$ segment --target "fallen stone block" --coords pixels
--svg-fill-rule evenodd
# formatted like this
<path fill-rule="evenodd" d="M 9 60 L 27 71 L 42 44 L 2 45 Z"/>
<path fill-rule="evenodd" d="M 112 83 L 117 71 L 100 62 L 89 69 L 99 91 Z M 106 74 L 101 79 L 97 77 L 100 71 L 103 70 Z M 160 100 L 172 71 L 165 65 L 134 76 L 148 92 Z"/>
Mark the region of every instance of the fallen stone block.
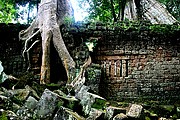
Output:
<path fill-rule="evenodd" d="M 85 118 L 79 115 L 75 112 L 74 112 L 71 110 L 67 108 L 61 106 L 55 115 L 53 119 L 54 120 L 85 120 Z"/>
<path fill-rule="evenodd" d="M 126 114 L 128 117 L 138 119 L 143 119 L 141 120 L 145 119 L 143 117 L 143 107 L 141 105 L 133 104 L 132 104 Z"/>

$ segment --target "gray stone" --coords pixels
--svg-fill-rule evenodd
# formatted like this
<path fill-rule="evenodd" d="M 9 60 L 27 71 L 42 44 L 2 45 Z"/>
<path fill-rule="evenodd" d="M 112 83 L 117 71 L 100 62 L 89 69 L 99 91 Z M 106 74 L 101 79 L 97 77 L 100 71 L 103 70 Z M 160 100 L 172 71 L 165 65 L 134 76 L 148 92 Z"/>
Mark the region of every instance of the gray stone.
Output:
<path fill-rule="evenodd" d="M 87 120 L 91 120 L 102 119 L 102 116 L 103 112 L 99 110 L 92 108 L 89 114 L 89 117 L 85 119 Z"/>
<path fill-rule="evenodd" d="M 33 110 L 36 106 L 38 102 L 34 97 L 31 96 L 30 95 L 26 101 L 25 106 L 27 109 Z"/>
<path fill-rule="evenodd" d="M 87 115 L 88 115 L 91 110 L 92 107 L 99 109 L 102 109 L 100 108 L 104 107 L 106 100 L 103 98 L 95 94 L 93 94 L 87 91 L 88 89 L 89 88 L 83 85 L 78 93 L 76 93 L 76 98 L 80 100 L 80 104 L 83 106 L 83 110 L 86 116 Z"/>
<path fill-rule="evenodd" d="M 52 116 L 54 112 L 54 111 L 57 107 L 57 104 L 60 99 L 60 96 L 58 94 L 54 93 L 51 91 L 47 89 L 45 89 L 39 101 L 38 102 L 36 107 L 34 111 L 34 117 L 42 119 L 45 119 L 52 118 Z"/>
<path fill-rule="evenodd" d="M 140 119 L 143 113 L 143 107 L 141 106 L 142 105 L 132 104 L 126 114 L 128 117 Z"/>
<path fill-rule="evenodd" d="M 28 119 L 26 120 L 30 119 L 33 119 L 34 110 L 38 102 L 36 99 L 30 96 L 29 96 L 24 105 L 25 106 L 23 106 L 20 108 L 19 109 L 16 113 L 19 117 L 25 120 Z"/>
<path fill-rule="evenodd" d="M 126 109 L 125 108 L 121 108 L 112 106 L 110 106 L 106 108 L 106 117 L 107 119 L 111 119 L 116 115 L 120 113 L 126 113 Z"/>
<path fill-rule="evenodd" d="M 80 108 L 79 104 L 79 100 L 77 99 L 73 96 L 60 96 L 61 99 L 63 103 L 63 106 L 70 109 L 74 110 L 75 109 Z"/>
<path fill-rule="evenodd" d="M 26 120 L 33 119 L 33 115 L 34 111 L 28 109 L 23 106 L 24 107 L 22 107 L 15 113 L 19 116 L 18 117 L 24 120 Z"/>
<path fill-rule="evenodd" d="M 124 113 L 119 113 L 121 114 L 117 114 L 113 119 L 114 120 L 124 120 L 128 118 Z"/>
<path fill-rule="evenodd" d="M 55 115 L 53 119 L 54 120 L 84 120 L 86 119 L 82 117 L 75 112 L 74 112 L 71 110 L 61 106 Z"/>
<path fill-rule="evenodd" d="M 36 92 L 37 91 L 35 91 L 30 87 L 27 85 L 26 84 L 25 89 L 21 89 L 9 90 L 5 90 L 4 88 L 4 95 L 8 97 L 14 97 L 16 100 L 21 101 L 25 101 L 28 97 L 30 94 L 31 92 L 32 94 L 32 96 L 38 98 L 39 98 L 39 97 Z"/>

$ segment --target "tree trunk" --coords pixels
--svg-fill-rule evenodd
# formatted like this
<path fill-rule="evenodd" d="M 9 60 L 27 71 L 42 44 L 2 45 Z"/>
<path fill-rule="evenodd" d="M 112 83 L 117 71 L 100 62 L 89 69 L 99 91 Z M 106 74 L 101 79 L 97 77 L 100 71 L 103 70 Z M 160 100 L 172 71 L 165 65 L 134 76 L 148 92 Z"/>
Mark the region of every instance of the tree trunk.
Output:
<path fill-rule="evenodd" d="M 40 83 L 43 84 L 50 83 L 50 41 L 53 40 L 53 43 L 65 68 L 67 74 L 68 80 L 70 80 L 70 76 L 72 69 L 73 71 L 75 67 L 75 63 L 74 61 L 70 55 L 66 47 L 61 34 L 59 26 L 63 24 L 64 21 L 63 21 L 65 17 L 72 17 L 73 13 L 72 7 L 69 0 L 41 0 L 41 3 L 40 3 L 37 17 L 31 26 L 25 31 L 21 31 L 20 34 L 20 38 L 22 39 L 26 38 L 26 42 L 28 42 L 27 40 L 33 36 L 34 36 L 34 32 L 31 30 L 35 30 L 38 27 L 41 34 L 42 40 L 42 57 L 41 74 Z M 25 46 L 26 49 L 24 51 L 28 52 L 28 46 Z"/>
<path fill-rule="evenodd" d="M 111 4 L 111 10 L 114 21 L 115 22 L 117 22 L 117 20 L 114 7 L 113 2 L 113 0 L 110 0 Z"/>

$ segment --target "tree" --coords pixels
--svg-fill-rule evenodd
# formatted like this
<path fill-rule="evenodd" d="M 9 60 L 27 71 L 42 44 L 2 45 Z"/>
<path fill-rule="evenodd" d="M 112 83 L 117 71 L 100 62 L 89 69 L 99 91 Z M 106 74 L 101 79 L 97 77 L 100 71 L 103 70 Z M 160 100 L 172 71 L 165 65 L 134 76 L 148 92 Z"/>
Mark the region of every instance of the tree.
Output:
<path fill-rule="evenodd" d="M 41 39 L 42 45 L 42 57 L 41 74 L 40 83 L 43 84 L 50 83 L 50 41 L 52 40 L 58 54 L 65 68 L 68 78 L 68 80 L 70 80 L 70 76 L 73 71 L 75 68 L 75 63 L 73 59 L 70 55 L 64 43 L 60 30 L 59 26 L 63 24 L 65 17 L 73 16 L 73 10 L 71 4 L 69 0 L 41 0 L 41 2 L 38 9 L 38 14 L 36 18 L 33 22 L 30 27 L 25 30 L 21 31 L 19 36 L 21 40 L 25 40 L 25 49 L 23 53 L 27 53 L 27 55 L 29 51 L 32 47 L 38 41 L 34 41 L 34 43 L 30 46 L 28 46 L 28 44 L 32 38 L 33 37 L 39 33 L 41 34 L 42 40 Z"/>
<path fill-rule="evenodd" d="M 177 22 L 177 20 L 170 14 L 168 12 L 162 4 L 158 2 L 158 0 L 89 0 L 83 1 L 85 0 L 80 0 L 81 4 L 81 6 L 83 2 L 87 2 L 90 6 L 88 10 L 89 15 L 88 18 L 88 19 L 93 20 L 95 20 L 107 22 L 113 22 L 122 21 L 126 19 L 131 20 L 148 20 L 156 24 L 171 24 L 175 22 Z M 172 8 L 170 12 L 174 15 L 176 13 L 177 18 L 179 15 L 179 6 L 178 1 L 180 0 L 159 0 L 161 1 L 172 1 L 167 3 L 170 4 L 168 3 L 173 3 L 173 5 L 170 5 L 169 8 L 167 6 L 167 9 Z M 174 11 L 174 14 L 171 12 Z M 163 12 L 163 14 L 160 13 Z M 158 17 L 157 15 L 158 13 Z"/>
<path fill-rule="evenodd" d="M 116 22 L 121 20 L 122 22 L 124 19 L 124 13 L 125 7 L 129 1 L 130 0 L 91 0 L 83 1 L 85 0 L 80 0 L 80 2 L 81 6 L 83 2 L 87 2 L 90 6 L 89 10 L 88 8 L 88 12 L 89 14 L 88 19 L 101 21 L 108 22 Z M 134 0 L 137 8 L 139 18 L 138 16 L 139 20 L 141 17 L 140 18 L 141 13 L 139 12 L 141 12 L 140 8 L 141 10 L 140 0 Z"/>

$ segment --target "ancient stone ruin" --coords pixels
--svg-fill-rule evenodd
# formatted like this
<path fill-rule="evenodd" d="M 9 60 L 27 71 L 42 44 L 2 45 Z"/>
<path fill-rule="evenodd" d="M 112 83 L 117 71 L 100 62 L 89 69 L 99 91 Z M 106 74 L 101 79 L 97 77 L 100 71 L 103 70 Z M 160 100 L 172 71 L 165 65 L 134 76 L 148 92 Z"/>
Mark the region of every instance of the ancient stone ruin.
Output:
<path fill-rule="evenodd" d="M 12 86 L 8 88 L 1 87 L 0 92 L 1 107 L 13 111 L 8 113 L 10 117 L 28 119 L 32 118 L 45 119 L 60 119 L 63 115 L 64 119 L 70 118 L 73 119 L 115 119 L 128 119 L 132 118 L 137 119 L 145 119 L 145 117 L 154 118 L 162 117 L 169 118 L 174 115 L 174 118 L 179 116 L 179 90 L 180 85 L 179 81 L 180 69 L 180 47 L 179 29 L 178 25 L 155 25 L 145 22 L 121 22 L 116 25 L 106 25 L 100 22 L 95 23 L 78 23 L 70 25 L 65 25 L 61 26 L 62 36 L 68 49 L 79 67 L 76 70 L 77 74 L 81 69 L 82 61 L 90 55 L 92 63 L 86 70 L 85 74 L 86 80 L 77 91 L 72 91 L 64 93 L 58 89 L 64 85 L 65 85 L 67 79 L 65 70 L 53 47 L 51 49 L 52 52 L 51 57 L 53 60 L 51 71 L 52 72 L 51 81 L 54 85 L 41 86 L 35 82 L 28 82 L 31 81 L 39 81 L 39 77 L 41 61 L 41 44 L 36 44 L 30 52 L 30 56 L 31 70 L 27 73 L 32 73 L 33 76 L 21 78 L 22 79 L 28 78 L 29 81 L 25 81 L 21 86 L 25 86 L 19 90 L 21 82 L 17 83 L 14 90 L 9 90 Z M 18 39 L 18 32 L 27 26 L 10 24 L 8 25 L 2 24 L 0 25 L 5 28 L 0 32 L 1 36 L 5 35 L 9 36 L 0 43 L 0 58 L 6 74 L 11 74 L 17 77 L 26 72 L 28 65 L 23 59 L 22 56 L 23 44 Z M 149 104 L 160 104 L 163 102 L 174 103 L 174 106 L 167 107 L 163 106 L 158 106 L 158 108 L 162 113 L 153 114 L 147 110 L 154 110 L 155 108 L 149 106 Z M 94 39 L 97 44 L 92 52 L 87 52 L 88 48 L 84 46 L 84 42 Z M 138 104 L 127 104 L 121 102 L 127 100 L 136 102 L 143 100 L 155 101 L 158 103 Z M 120 102 L 109 101 L 107 100 L 115 100 Z M 38 35 L 33 39 L 38 39 Z M 10 83 L 15 84 L 12 80 Z M 3 85 L 7 85 L 6 81 Z M 162 115 L 163 111 L 166 115 Z M 30 86 L 25 85 L 30 83 Z M 12 109 L 12 106 L 17 107 Z M 167 111 L 169 108 L 171 112 Z M 45 109 L 48 111 L 43 111 Z"/>

